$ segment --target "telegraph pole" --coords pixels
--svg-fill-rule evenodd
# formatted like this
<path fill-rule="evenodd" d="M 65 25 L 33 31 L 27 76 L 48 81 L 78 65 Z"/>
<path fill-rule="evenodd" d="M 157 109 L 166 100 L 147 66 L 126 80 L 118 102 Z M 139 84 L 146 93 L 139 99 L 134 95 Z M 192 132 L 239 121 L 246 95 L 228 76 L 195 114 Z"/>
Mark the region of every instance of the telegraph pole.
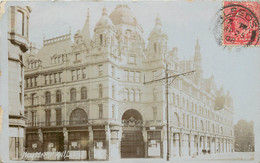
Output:
<path fill-rule="evenodd" d="M 191 74 L 195 72 L 194 70 L 192 71 L 187 72 L 183 73 L 181 73 L 171 76 L 169 76 L 168 71 L 168 64 L 166 64 L 165 75 L 165 77 L 163 78 L 159 78 L 161 79 L 154 80 L 147 82 L 145 82 L 145 77 L 144 80 L 144 85 L 149 84 L 153 84 L 151 83 L 165 81 L 166 85 L 165 86 L 166 92 L 165 96 L 166 100 L 166 111 L 167 119 L 166 117 L 167 121 L 166 125 L 167 131 L 167 161 L 170 161 L 170 155 L 171 151 L 170 146 L 170 121 L 169 104 L 168 100 L 169 90 L 169 86 L 172 82 L 169 85 L 169 79 L 172 79 L 172 81 L 176 79 L 177 77 L 181 76 L 185 76 Z"/>

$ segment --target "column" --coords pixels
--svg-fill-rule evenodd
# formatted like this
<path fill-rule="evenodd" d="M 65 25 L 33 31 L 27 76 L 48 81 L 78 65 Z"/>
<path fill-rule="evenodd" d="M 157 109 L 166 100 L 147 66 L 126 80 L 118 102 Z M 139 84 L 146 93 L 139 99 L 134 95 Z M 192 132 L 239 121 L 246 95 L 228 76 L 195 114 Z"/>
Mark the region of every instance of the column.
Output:
<path fill-rule="evenodd" d="M 209 153 L 210 155 L 213 151 L 212 152 L 211 147 L 212 143 L 211 145 L 212 139 L 212 137 L 208 137 L 208 150 L 210 151 Z"/>
<path fill-rule="evenodd" d="M 111 140 L 111 134 L 109 125 L 108 123 L 105 127 L 106 139 L 106 150 L 107 148 L 106 155 L 106 160 L 110 160 L 111 156 L 111 151 L 110 147 L 112 146 L 110 146 Z"/>
<path fill-rule="evenodd" d="M 161 149 L 160 147 L 161 151 L 161 157 L 166 159 L 167 151 L 167 141 L 166 143 L 167 135 L 166 137 L 167 133 L 166 135 L 167 130 L 166 132 L 166 127 L 165 125 L 162 129 L 161 134 Z"/>
<path fill-rule="evenodd" d="M 147 152 L 148 148 L 147 136 L 147 132 L 144 126 L 142 132 L 144 144 L 144 157 L 147 158 L 148 156 L 148 150 Z"/>
<path fill-rule="evenodd" d="M 190 156 L 194 156 L 195 152 L 194 147 L 194 135 L 190 134 L 190 140 L 189 138 L 190 143 L 190 147 L 189 145 L 190 151 Z"/>
<path fill-rule="evenodd" d="M 89 160 L 94 160 L 94 148 L 93 133 L 92 126 L 90 126 L 88 127 L 89 135 L 89 151 L 88 156 L 89 154 Z"/>
<path fill-rule="evenodd" d="M 64 126 L 63 130 L 64 142 L 64 151 L 68 152 L 68 132 L 66 128 Z M 67 157 L 63 159 L 67 160 L 70 158 Z"/>
<path fill-rule="evenodd" d="M 38 143 L 38 147 L 42 153 L 44 152 L 43 147 L 44 149 L 43 144 L 43 134 L 40 128 L 38 130 L 38 138 L 39 142 Z M 41 157 L 40 160 L 43 160 L 45 158 Z M 41 154 L 41 156 L 42 156 L 42 155 Z"/>
<path fill-rule="evenodd" d="M 179 153 L 181 158 L 183 155 L 182 151 L 183 149 L 182 148 L 183 144 L 182 140 L 183 142 L 183 138 L 182 129 L 179 135 Z"/>

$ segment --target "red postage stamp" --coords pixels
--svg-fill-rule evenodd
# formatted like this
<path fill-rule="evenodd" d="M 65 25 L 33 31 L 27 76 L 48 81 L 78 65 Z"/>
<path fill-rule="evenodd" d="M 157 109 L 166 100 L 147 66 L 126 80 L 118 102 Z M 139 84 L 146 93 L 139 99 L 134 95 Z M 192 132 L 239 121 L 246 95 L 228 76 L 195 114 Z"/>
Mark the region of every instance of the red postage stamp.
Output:
<path fill-rule="evenodd" d="M 223 12 L 223 45 L 237 45 L 248 46 L 252 45 L 255 46 L 259 45 L 259 22 L 260 6 L 259 2 L 250 2 L 228 1 L 224 1 Z"/>

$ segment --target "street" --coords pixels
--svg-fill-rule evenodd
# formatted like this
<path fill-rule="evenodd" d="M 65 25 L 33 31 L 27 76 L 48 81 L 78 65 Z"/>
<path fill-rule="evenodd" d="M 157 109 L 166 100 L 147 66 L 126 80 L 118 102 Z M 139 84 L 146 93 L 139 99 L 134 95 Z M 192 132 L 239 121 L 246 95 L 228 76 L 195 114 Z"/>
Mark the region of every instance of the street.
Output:
<path fill-rule="evenodd" d="M 176 158 L 171 158 L 171 160 L 169 162 L 179 163 L 177 162 L 185 162 L 190 163 L 188 162 L 206 163 L 211 162 L 209 163 L 225 162 L 223 163 L 229 162 L 233 162 L 237 163 L 241 162 L 246 163 L 244 162 L 257 162 L 254 160 L 254 152 L 235 152 L 233 153 L 225 153 L 208 155 L 204 155 L 198 156 L 194 158 L 188 158 L 182 157 Z M 166 159 L 158 158 L 130 158 L 128 159 L 124 159 L 108 161 L 83 161 L 81 162 L 97 163 L 95 162 L 116 163 L 122 163 L 120 162 L 127 163 L 150 163 L 167 162 Z M 33 163 L 36 162 L 53 162 L 57 163 L 59 161 L 22 161 L 27 163 L 31 162 Z M 65 161 L 68 163 L 80 162 L 82 161 Z M 260 163 L 260 161 L 259 161 L 256 163 Z M 17 163 L 14 161 L 13 161 L 13 162 Z"/>

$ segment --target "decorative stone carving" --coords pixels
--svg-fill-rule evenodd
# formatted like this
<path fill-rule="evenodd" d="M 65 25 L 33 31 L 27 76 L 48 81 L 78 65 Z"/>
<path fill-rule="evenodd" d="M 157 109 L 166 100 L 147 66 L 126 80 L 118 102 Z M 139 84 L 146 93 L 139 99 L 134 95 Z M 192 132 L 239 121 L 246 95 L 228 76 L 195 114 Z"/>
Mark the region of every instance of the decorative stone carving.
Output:
<path fill-rule="evenodd" d="M 125 126 L 129 127 L 133 127 L 142 126 L 142 121 L 140 120 L 136 120 L 134 117 L 130 117 L 128 120 L 124 119 L 123 121 L 122 119 L 122 124 Z"/>

